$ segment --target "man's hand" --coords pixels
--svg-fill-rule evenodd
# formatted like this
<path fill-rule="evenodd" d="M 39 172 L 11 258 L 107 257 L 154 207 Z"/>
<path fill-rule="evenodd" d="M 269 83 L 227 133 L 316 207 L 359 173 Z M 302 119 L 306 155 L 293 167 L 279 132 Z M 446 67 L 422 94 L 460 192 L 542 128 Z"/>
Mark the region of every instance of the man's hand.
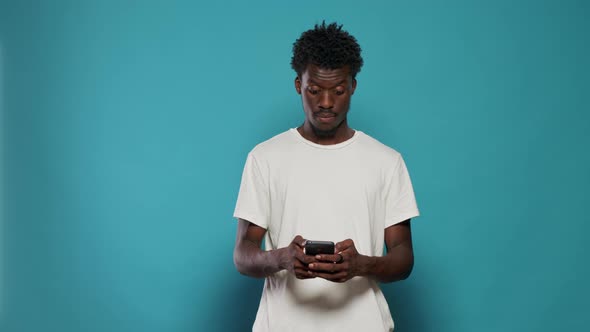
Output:
<path fill-rule="evenodd" d="M 244 219 L 240 219 L 238 223 L 238 227 L 234 252 L 234 262 L 239 272 L 245 275 L 260 278 L 267 277 L 285 269 L 294 274 L 297 278 L 302 279 L 313 278 L 308 269 L 308 264 L 315 261 L 315 257 L 304 255 L 303 250 L 306 240 L 298 235 L 293 240 L 287 247 L 268 251 L 261 249 L 262 240 L 267 230 Z"/>
<path fill-rule="evenodd" d="M 309 264 L 310 275 L 336 282 L 344 282 L 356 276 L 370 277 L 380 282 L 391 282 L 406 279 L 410 274 L 412 270 L 414 262 L 411 234 L 410 219 L 385 228 L 385 242 L 387 246 L 387 254 L 384 256 L 367 256 L 359 254 L 353 241 L 349 239 L 340 242 L 335 245 L 335 253 L 332 255 L 316 255 L 317 262 Z"/>
<path fill-rule="evenodd" d="M 348 239 L 335 244 L 335 253 L 331 255 L 326 254 L 316 255 L 315 258 L 317 261 L 310 264 L 309 265 L 310 274 L 315 277 L 323 278 L 330 281 L 339 282 L 344 282 L 356 276 L 362 275 L 363 267 L 367 257 L 359 254 L 352 239 Z"/>
<path fill-rule="evenodd" d="M 311 263 L 315 262 L 317 260 L 312 256 L 306 255 L 303 250 L 306 240 L 299 235 L 297 235 L 288 246 L 282 249 L 280 264 L 281 269 L 285 269 L 292 273 L 299 279 L 315 278 L 310 272 L 308 266 Z"/>
<path fill-rule="evenodd" d="M 414 263 L 410 226 L 410 220 L 393 225 L 385 229 L 385 240 L 387 247 L 387 256 L 372 257 L 359 254 L 354 243 L 351 239 L 340 242 L 335 245 L 335 253 L 331 255 L 324 255 L 310 256 L 303 253 L 305 241 L 301 236 L 296 236 L 288 246 L 277 250 L 265 251 L 260 248 L 266 230 L 240 218 L 234 252 L 234 262 L 239 272 L 246 275 L 260 278 L 269 276 L 281 270 L 286 269 L 300 279 L 319 277 L 336 282 L 344 282 L 356 276 L 363 276 L 373 278 L 380 282 L 391 282 L 406 279 L 410 274 Z"/>

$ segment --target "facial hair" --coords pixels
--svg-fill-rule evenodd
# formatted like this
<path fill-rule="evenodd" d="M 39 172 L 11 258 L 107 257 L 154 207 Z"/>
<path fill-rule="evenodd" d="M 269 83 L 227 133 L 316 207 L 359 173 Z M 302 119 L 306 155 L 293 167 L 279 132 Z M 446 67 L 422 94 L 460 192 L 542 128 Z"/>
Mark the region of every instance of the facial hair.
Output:
<path fill-rule="evenodd" d="M 313 132 L 316 137 L 321 138 L 330 138 L 334 137 L 337 131 L 342 125 L 345 122 L 346 118 L 345 118 L 333 128 L 332 129 L 324 130 L 321 129 L 316 127 L 311 121 L 309 122 L 311 126 Z"/>

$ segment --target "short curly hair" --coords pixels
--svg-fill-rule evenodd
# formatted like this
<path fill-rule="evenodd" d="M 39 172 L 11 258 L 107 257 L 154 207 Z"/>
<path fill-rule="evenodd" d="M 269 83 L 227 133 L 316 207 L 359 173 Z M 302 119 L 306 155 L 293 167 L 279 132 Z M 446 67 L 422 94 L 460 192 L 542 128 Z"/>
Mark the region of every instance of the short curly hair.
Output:
<path fill-rule="evenodd" d="M 291 61 L 291 66 L 300 77 L 310 63 L 325 69 L 337 69 L 348 65 L 353 79 L 359 73 L 363 64 L 363 60 L 361 56 L 361 49 L 355 37 L 342 29 L 342 25 L 339 25 L 335 22 L 328 25 L 323 20 L 322 24 L 316 24 L 314 29 L 303 32 L 293 45 L 293 55 Z"/>

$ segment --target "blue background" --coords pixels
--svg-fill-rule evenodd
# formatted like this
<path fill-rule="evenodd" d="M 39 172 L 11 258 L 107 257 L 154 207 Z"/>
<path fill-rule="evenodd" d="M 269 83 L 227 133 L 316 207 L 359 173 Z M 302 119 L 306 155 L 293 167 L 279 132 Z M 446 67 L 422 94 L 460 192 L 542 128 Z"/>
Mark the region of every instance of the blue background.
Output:
<path fill-rule="evenodd" d="M 3 1 L 0 6 L 3 203 L 0 327 L 1 331 L 249 331 L 257 308 L 263 281 L 240 276 L 231 262 L 236 227 L 232 215 L 245 156 L 255 144 L 302 122 L 303 115 L 289 64 L 293 40 L 316 22 L 338 20 L 360 41 L 365 61 L 351 107 L 350 124 L 402 152 L 409 168 L 422 214 L 413 224 L 416 264 L 410 280 L 383 286 L 399 331 L 581 331 L 589 326 L 590 273 L 586 238 L 589 232 L 590 136 L 590 6 L 588 1 L 256 1 L 252 2 L 92 1 Z"/>

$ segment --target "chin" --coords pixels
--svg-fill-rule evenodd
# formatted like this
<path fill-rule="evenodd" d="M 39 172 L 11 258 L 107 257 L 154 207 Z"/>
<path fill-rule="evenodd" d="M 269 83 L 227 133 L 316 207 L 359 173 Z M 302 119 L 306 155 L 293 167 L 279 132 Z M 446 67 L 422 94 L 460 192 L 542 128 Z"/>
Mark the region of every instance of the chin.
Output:
<path fill-rule="evenodd" d="M 327 127 L 317 126 L 313 124 L 312 123 L 311 127 L 314 133 L 317 137 L 333 137 L 336 133 L 341 123 L 337 125 L 332 127 Z"/>

